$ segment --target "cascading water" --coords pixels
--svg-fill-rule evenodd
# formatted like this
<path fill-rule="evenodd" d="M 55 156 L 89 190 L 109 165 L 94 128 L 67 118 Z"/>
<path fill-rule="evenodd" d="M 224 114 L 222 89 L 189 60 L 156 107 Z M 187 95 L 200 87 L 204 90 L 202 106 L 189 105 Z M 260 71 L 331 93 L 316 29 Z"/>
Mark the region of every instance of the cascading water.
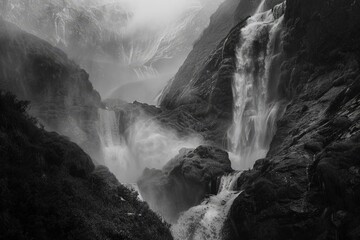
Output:
<path fill-rule="evenodd" d="M 101 140 L 103 160 L 104 163 L 118 179 L 121 183 L 133 183 L 137 181 L 145 168 L 153 168 L 160 169 L 172 158 L 178 154 L 180 149 L 185 148 L 195 148 L 202 144 L 202 139 L 198 136 L 179 137 L 176 133 L 160 126 L 158 123 L 147 116 L 140 116 L 126 129 L 126 138 L 120 134 L 119 127 L 120 122 L 114 111 L 101 109 L 99 112 L 98 134 Z"/>
<path fill-rule="evenodd" d="M 281 58 L 281 44 L 280 37 L 282 30 L 284 3 L 267 12 L 257 14 L 249 19 L 247 26 L 242 29 L 240 43 L 237 50 L 237 69 L 233 83 L 234 107 L 234 123 L 228 134 L 231 143 L 233 155 L 232 163 L 234 169 L 244 169 L 252 167 L 255 160 L 265 157 L 270 146 L 271 141 L 276 129 L 276 121 L 281 112 L 282 104 L 278 101 L 277 88 L 279 75 L 276 71 L 280 69 L 279 61 Z"/>
<path fill-rule="evenodd" d="M 181 215 L 177 223 L 172 226 L 171 230 L 175 240 L 217 240 L 221 239 L 221 233 L 224 221 L 226 220 L 228 213 L 234 200 L 239 194 L 240 192 L 234 191 L 238 177 L 240 176 L 241 172 L 237 172 L 226 176 L 222 177 L 218 193 L 216 196 L 212 196 L 208 199 L 204 200 L 203 203 L 190 209 Z"/>
<path fill-rule="evenodd" d="M 123 160 L 127 152 L 122 143 L 122 142 L 119 130 L 119 124 L 116 116 L 114 111 L 105 110 L 100 108 L 98 111 L 99 114 L 98 133 L 101 142 L 103 158 L 104 163 L 109 169 L 116 170 L 127 169 L 128 167 L 126 161 Z"/>
<path fill-rule="evenodd" d="M 256 159 L 265 157 L 275 131 L 276 120 L 282 113 L 282 104 L 279 100 L 277 93 L 279 71 L 282 59 L 281 50 L 281 37 L 283 17 L 285 2 L 266 12 L 256 14 L 248 20 L 247 24 L 241 31 L 240 41 L 237 50 L 237 70 L 233 81 L 234 107 L 234 125 L 229 131 L 229 138 L 231 142 L 233 151 L 232 162 L 233 168 L 238 169 L 250 168 Z M 175 240 L 218 240 L 222 238 L 221 232 L 229 211 L 233 202 L 239 193 L 234 191 L 237 180 L 241 172 L 228 176 L 224 176 L 221 180 L 221 185 L 218 194 L 207 199 L 200 205 L 190 209 L 181 216 L 176 224 L 172 226 L 172 232 Z M 258 8 L 259 12 L 264 7 L 264 0 Z"/>

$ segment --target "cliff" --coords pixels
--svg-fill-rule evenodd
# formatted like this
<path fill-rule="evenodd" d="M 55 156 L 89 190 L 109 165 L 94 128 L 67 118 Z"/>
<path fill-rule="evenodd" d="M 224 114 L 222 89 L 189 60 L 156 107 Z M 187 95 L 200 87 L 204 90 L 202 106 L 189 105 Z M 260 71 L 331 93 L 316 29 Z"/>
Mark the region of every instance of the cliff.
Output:
<path fill-rule="evenodd" d="M 72 61 L 68 59 L 65 53 L 46 42 L 36 37 L 21 30 L 14 25 L 0 19 L 0 88 L 4 90 L 10 91 L 15 94 L 21 99 L 31 101 L 31 114 L 37 117 L 42 124 L 48 129 L 56 131 L 69 137 L 81 146 L 88 152 L 94 156 L 98 151 L 98 139 L 96 132 L 97 109 L 101 104 L 101 100 L 100 96 L 93 88 L 92 84 L 90 83 L 88 74 Z"/>
<path fill-rule="evenodd" d="M 252 170 L 245 171 L 238 180 L 238 190 L 243 191 L 234 202 L 224 229 L 225 239 L 272 239 L 359 239 L 359 230 L 360 220 L 359 215 L 360 177 L 359 173 L 360 161 L 360 121 L 359 62 L 360 58 L 359 27 L 360 6 L 358 1 L 304 1 L 288 0 L 285 13 L 286 33 L 283 37 L 284 49 L 288 59 L 281 65 L 280 94 L 289 101 L 286 111 L 277 124 L 277 130 L 266 158 L 257 161 Z"/>
<path fill-rule="evenodd" d="M 255 12 L 262 1 L 259 0 L 255 1 L 245 0 L 241 1 L 227 0 L 222 3 L 216 12 L 212 15 L 209 26 L 204 31 L 202 35 L 195 43 L 192 50 L 183 64 L 175 76 L 164 90 L 160 99 L 160 104 L 161 108 L 166 110 L 186 112 L 190 115 L 198 118 L 207 129 L 211 129 L 211 133 L 203 132 L 202 135 L 216 145 L 227 149 L 227 131 L 232 124 L 233 116 L 233 97 L 232 86 L 233 76 L 236 69 L 236 48 L 240 39 L 240 31 L 246 24 L 247 18 Z M 271 9 L 271 8 L 283 0 L 269 0 L 264 3 L 263 10 Z"/>
<path fill-rule="evenodd" d="M 241 193 L 234 201 L 223 229 L 223 239 L 359 239 L 360 157 L 360 100 L 359 86 L 360 34 L 359 27 L 360 5 L 359 1 L 323 0 L 307 1 L 287 0 L 283 24 L 284 32 L 281 36 L 283 58 L 278 67 L 278 84 L 272 87 L 278 94 L 277 98 L 287 103 L 284 111 L 277 122 L 277 129 L 266 158 L 256 161 L 253 169 L 244 171 L 238 180 L 236 189 Z M 235 67 L 235 49 L 238 45 L 240 32 L 245 25 L 244 18 L 252 13 L 251 5 L 245 1 L 237 2 L 226 1 L 213 16 L 209 26 L 197 43 L 180 70 L 164 91 L 161 106 L 164 111 L 181 111 L 197 118 L 204 126 L 208 122 L 223 123 L 211 128 L 213 132 L 226 132 L 232 122 L 233 99 L 231 88 Z M 214 142 L 226 148 L 224 135 L 216 134 L 212 136 Z M 280 1 L 265 1 L 265 9 L 270 8 Z M 210 29 L 216 29 L 214 34 L 210 33 Z M 219 23 L 223 28 L 217 28 Z"/>
<path fill-rule="evenodd" d="M 173 239 L 168 229 L 154 213 L 150 211 L 146 203 L 138 201 L 137 194 L 121 185 L 111 173 L 104 167 L 95 167 L 91 159 L 80 147 L 54 132 L 47 132 L 39 127 L 37 121 L 26 113 L 27 102 L 19 101 L 11 94 L 1 92 L 0 97 L 0 165 L 0 238 L 17 240 L 24 239 L 129 239 Z"/>
<path fill-rule="evenodd" d="M 200 146 L 195 149 L 181 149 L 178 155 L 173 158 L 161 170 L 151 169 L 146 169 L 138 182 L 139 189 L 144 200 L 150 204 L 151 208 L 160 213 L 168 222 L 175 223 L 179 217 L 180 213 L 187 210 L 192 207 L 200 204 L 207 195 L 216 193 L 217 183 L 218 177 L 232 172 L 231 163 L 226 152 L 220 149 L 208 146 Z"/>

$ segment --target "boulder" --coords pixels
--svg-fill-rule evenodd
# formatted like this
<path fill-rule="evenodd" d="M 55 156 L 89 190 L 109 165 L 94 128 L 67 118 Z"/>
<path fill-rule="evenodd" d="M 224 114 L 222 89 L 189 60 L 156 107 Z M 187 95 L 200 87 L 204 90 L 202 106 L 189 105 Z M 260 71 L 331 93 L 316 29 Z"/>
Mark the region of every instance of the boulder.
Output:
<path fill-rule="evenodd" d="M 139 189 L 144 200 L 148 202 L 152 208 L 161 214 L 168 222 L 174 222 L 178 217 L 180 213 L 200 203 L 208 194 L 216 194 L 217 190 L 217 181 L 220 176 L 232 172 L 231 164 L 227 152 L 217 148 L 208 146 L 200 146 L 195 149 L 182 149 L 176 157 L 171 160 L 164 166 L 162 170 L 150 169 L 146 169 L 138 182 Z"/>

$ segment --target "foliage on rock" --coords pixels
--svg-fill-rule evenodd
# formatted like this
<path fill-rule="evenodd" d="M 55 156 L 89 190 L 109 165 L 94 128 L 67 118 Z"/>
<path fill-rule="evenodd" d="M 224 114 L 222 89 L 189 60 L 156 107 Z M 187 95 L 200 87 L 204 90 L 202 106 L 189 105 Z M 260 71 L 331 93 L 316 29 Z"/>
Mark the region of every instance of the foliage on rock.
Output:
<path fill-rule="evenodd" d="M 14 95 L 1 92 L 0 97 L 0 205 L 0 238 L 9 240 L 34 239 L 129 239 L 172 239 L 169 230 L 154 213 L 150 211 L 146 203 L 138 201 L 136 193 L 121 185 L 106 167 L 95 167 L 90 158 L 80 147 L 54 132 L 50 133 L 35 125 L 36 121 L 25 112 L 28 103 L 16 100 Z"/>

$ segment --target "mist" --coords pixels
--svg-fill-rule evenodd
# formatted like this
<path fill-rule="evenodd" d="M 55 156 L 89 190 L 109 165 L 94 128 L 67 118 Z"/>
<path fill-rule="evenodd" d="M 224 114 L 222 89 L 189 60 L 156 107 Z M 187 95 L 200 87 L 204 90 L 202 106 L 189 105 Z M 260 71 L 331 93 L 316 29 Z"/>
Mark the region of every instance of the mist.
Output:
<path fill-rule="evenodd" d="M 130 102 L 136 100 L 154 105 L 156 97 L 165 86 L 167 82 L 177 71 L 192 48 L 192 45 L 208 24 L 210 15 L 214 12 L 222 0 L 211 1 L 207 0 L 92 0 L 51 0 L 39 1 L 10 0 L 3 2 L 3 8 L 0 14 L 7 20 L 16 24 L 23 29 L 49 42 L 65 51 L 68 55 L 72 59 L 88 72 L 94 88 L 99 92 L 103 99 L 110 98 L 120 99 Z"/>
<path fill-rule="evenodd" d="M 173 130 L 163 127 L 155 120 L 143 113 L 127 128 L 125 134 L 120 134 L 119 127 L 119 120 L 114 112 L 109 110 L 99 110 L 100 121 L 98 130 L 101 140 L 104 164 L 113 172 L 120 182 L 127 183 L 135 183 L 141 175 L 145 168 L 161 169 L 168 161 L 178 154 L 180 149 L 185 148 L 195 148 L 200 145 L 203 141 L 202 137 L 198 135 L 180 136 Z"/>

